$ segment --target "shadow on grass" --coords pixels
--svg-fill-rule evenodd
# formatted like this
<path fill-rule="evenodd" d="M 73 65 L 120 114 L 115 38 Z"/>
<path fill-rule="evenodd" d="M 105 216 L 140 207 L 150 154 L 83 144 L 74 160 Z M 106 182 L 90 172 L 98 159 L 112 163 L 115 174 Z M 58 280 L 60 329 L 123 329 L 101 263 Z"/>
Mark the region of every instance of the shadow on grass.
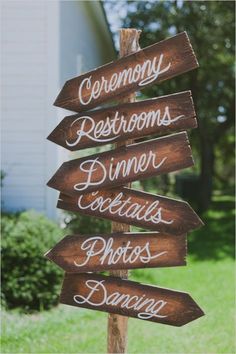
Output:
<path fill-rule="evenodd" d="M 188 235 L 188 246 L 189 252 L 196 260 L 212 259 L 219 260 L 226 257 L 234 258 L 235 250 L 234 236 L 235 232 L 235 214 L 233 197 L 226 197 L 217 198 L 213 201 L 211 209 L 204 213 L 201 217 L 205 224 L 206 225 Z"/>

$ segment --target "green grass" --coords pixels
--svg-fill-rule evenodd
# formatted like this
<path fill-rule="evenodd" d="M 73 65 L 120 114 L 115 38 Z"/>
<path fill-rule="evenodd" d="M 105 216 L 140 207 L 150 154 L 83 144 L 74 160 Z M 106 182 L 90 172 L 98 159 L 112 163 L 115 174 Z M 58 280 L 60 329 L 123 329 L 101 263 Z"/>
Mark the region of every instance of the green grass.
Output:
<path fill-rule="evenodd" d="M 234 295 L 235 291 L 234 286 L 234 204 L 232 196 L 220 196 L 216 195 L 213 200 L 212 208 L 202 216 L 205 223 L 204 227 L 190 234 L 188 238 L 189 257 L 187 266 L 161 269 L 143 269 L 132 271 L 130 278 L 144 283 L 156 285 L 190 293 L 193 298 L 204 311 L 206 315 L 197 320 L 179 328 L 154 323 L 135 319 L 129 319 L 128 348 L 128 353 L 208 354 L 236 354 L 234 314 L 235 310 Z M 23 315 L 16 311 L 3 312 L 2 327 L 2 353 L 106 353 L 107 314 L 94 311 L 61 305 L 53 310 L 31 315 Z"/>
<path fill-rule="evenodd" d="M 207 260 L 211 259 L 218 260 L 230 257 L 233 259 L 235 254 L 235 242 L 234 238 L 235 232 L 235 222 L 234 197 L 230 196 L 215 196 L 213 199 L 212 207 L 201 216 L 205 224 L 205 226 L 191 233 L 188 238 L 188 245 L 189 253 L 194 256 L 194 259 L 199 260 Z"/>
<path fill-rule="evenodd" d="M 235 353 L 234 340 L 234 261 L 230 258 L 218 261 L 205 260 L 200 261 L 190 257 L 187 267 L 138 270 L 132 272 L 131 279 L 170 288 L 190 293 L 193 298 L 202 308 L 205 312 L 205 316 L 180 328 L 163 325 L 135 319 L 129 319 L 129 353 L 178 353 L 185 354 L 194 353 L 209 354 L 224 353 L 231 354 Z M 61 305 L 57 308 L 34 315 L 22 315 L 15 311 L 3 312 L 2 329 L 2 348 L 1 353 L 106 353 L 107 314 L 99 312 Z"/>

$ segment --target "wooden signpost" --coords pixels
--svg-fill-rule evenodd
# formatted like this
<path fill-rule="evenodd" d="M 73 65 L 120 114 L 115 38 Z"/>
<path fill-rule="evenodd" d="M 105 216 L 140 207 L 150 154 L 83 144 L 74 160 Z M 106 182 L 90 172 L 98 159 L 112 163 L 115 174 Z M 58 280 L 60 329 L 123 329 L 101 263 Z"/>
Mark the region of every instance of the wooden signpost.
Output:
<path fill-rule="evenodd" d="M 116 233 L 105 235 L 69 235 L 64 238 L 52 249 L 45 255 L 64 270 L 69 273 L 104 271 L 108 269 L 128 269 L 143 268 L 162 267 L 181 266 L 186 264 L 186 256 L 187 248 L 186 234 L 175 237 L 171 235 L 154 232 L 148 232 L 144 233 Z"/>
<path fill-rule="evenodd" d="M 204 315 L 203 311 L 187 293 L 150 286 L 127 280 L 129 269 L 179 266 L 186 265 L 187 241 L 186 233 L 203 225 L 201 220 L 188 203 L 158 195 L 131 189 L 130 182 L 190 167 L 194 164 L 186 130 L 198 127 L 190 90 L 157 98 L 135 102 L 135 92 L 155 83 L 169 79 L 198 67 L 197 61 L 186 32 L 181 33 L 141 50 L 138 45 L 139 31 L 133 29 L 121 30 L 120 43 L 120 59 L 66 82 L 54 104 L 80 113 L 65 117 L 62 121 L 49 135 L 48 139 L 70 150 L 78 150 L 110 143 L 116 143 L 115 149 L 65 162 L 48 182 L 48 186 L 60 191 L 57 207 L 62 209 L 112 220 L 112 234 L 68 235 L 44 255 L 66 271 L 59 302 L 69 305 L 108 312 L 108 353 L 125 353 L 127 345 L 127 322 L 129 317 L 176 326 L 181 326 Z M 182 130 L 181 132 L 135 144 L 131 140 L 152 135 L 161 135 Z M 130 225 L 150 229 L 156 232 L 130 233 Z M 116 102 L 117 106 L 103 107 L 99 106 L 112 100 Z M 109 271 L 109 276 L 93 274 L 101 271 Z M 95 107 L 100 109 L 91 111 Z"/>
<path fill-rule="evenodd" d="M 68 305 L 82 307 L 95 310 L 119 314 L 125 316 L 176 326 L 182 326 L 204 315 L 204 313 L 190 296 L 189 294 L 162 288 L 142 284 L 109 276 L 110 277 L 94 274 L 67 274 L 65 275 L 60 298 L 60 302 Z"/>
<path fill-rule="evenodd" d="M 66 82 L 54 104 L 59 107 L 65 108 L 77 112 L 85 111 L 94 107 L 98 107 L 102 103 L 112 100 L 142 89 L 149 85 L 169 79 L 189 71 L 198 67 L 198 63 L 195 56 L 186 32 L 183 32 L 173 37 L 145 48 L 125 57 L 96 69 Z"/>
<path fill-rule="evenodd" d="M 126 352 L 127 345 L 128 339 L 128 317 L 117 315 L 119 314 L 110 313 L 108 314 L 107 331 L 107 353 Z M 124 30 L 126 29 L 120 29 L 120 44 L 119 57 L 122 58 L 132 54 L 140 50 L 139 39 L 141 31 L 138 31 L 134 29 Z M 131 232 L 131 227 L 130 225 L 113 221 L 111 224 L 111 232 Z M 109 270 L 109 275 L 119 277 L 123 279 L 128 279 L 129 271 L 128 269 L 113 270 Z M 119 103 L 134 103 L 136 98 L 135 92 L 130 93 L 120 100 Z M 115 144 L 115 147 L 119 147 L 131 144 L 134 140 L 127 140 Z M 130 183 L 125 186 L 131 188 L 132 184 Z"/>
<path fill-rule="evenodd" d="M 58 208 L 70 211 L 79 212 L 82 214 L 108 219 L 116 222 L 128 224 L 175 235 L 179 235 L 198 228 L 204 224 L 187 202 L 177 200 L 136 190 L 124 187 L 107 190 L 101 190 L 72 197 L 64 194 L 60 194 L 57 206 Z"/>
<path fill-rule="evenodd" d="M 197 124 L 196 116 L 191 95 L 191 91 L 187 91 L 166 96 L 137 102 L 120 104 L 116 106 L 73 115 L 65 117 L 48 137 L 49 140 L 69 150 L 74 151 L 85 148 L 94 147 L 96 146 L 139 138 L 153 134 L 165 134 L 171 132 L 196 128 Z"/>
<path fill-rule="evenodd" d="M 114 187 L 114 183 L 118 186 L 133 181 L 155 176 L 189 167 L 194 165 L 191 150 L 186 132 L 182 132 L 176 134 L 122 147 L 113 150 L 66 162 L 65 161 L 48 183 L 49 186 L 69 195 L 76 195 L 89 192 L 96 191 L 97 189 Z"/>

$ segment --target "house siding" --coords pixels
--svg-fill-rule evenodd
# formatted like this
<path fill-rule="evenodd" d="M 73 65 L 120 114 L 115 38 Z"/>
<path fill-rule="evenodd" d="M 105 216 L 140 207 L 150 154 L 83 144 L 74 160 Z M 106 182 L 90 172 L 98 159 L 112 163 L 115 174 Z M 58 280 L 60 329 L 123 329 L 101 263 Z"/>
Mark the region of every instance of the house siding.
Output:
<path fill-rule="evenodd" d="M 45 2 L 3 1 L 2 6 L 1 18 L 2 30 L 1 42 L 2 50 L 1 76 L 2 128 L 2 169 L 6 174 L 3 184 L 2 197 L 4 209 L 11 210 L 34 208 L 40 211 L 45 211 L 44 164 L 45 151 L 42 143 L 45 136 L 45 127 L 46 109 L 45 104 L 46 88 L 46 61 L 45 54 L 47 43 L 47 36 L 45 24 L 46 6 Z"/>
<path fill-rule="evenodd" d="M 71 157 L 64 149 L 46 140 L 47 136 L 64 116 L 73 113 L 52 106 L 54 101 L 60 89 L 66 80 L 94 67 L 101 65 L 106 61 L 110 61 L 114 55 L 112 43 L 107 30 L 102 27 L 98 30 L 94 24 L 96 18 L 102 16 L 101 7 L 99 2 L 75 1 L 1 1 L 1 24 L 2 28 L 1 45 L 2 51 L 1 74 L 1 100 L 2 164 L 1 169 L 7 174 L 3 181 L 2 196 L 3 208 L 12 211 L 32 208 L 45 213 L 53 219 L 57 216 L 56 202 L 59 192 L 46 187 L 46 183 L 63 161 Z"/>

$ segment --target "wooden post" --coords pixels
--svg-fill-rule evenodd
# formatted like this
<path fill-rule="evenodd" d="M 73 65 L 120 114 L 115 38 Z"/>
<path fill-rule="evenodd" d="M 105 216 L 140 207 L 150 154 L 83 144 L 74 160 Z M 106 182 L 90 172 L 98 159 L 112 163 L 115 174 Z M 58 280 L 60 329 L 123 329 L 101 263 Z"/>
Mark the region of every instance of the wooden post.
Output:
<path fill-rule="evenodd" d="M 127 343 L 128 317 L 118 315 L 114 314 L 108 314 L 108 326 L 107 349 L 108 353 L 126 353 Z M 119 54 L 120 58 L 126 56 L 135 52 L 139 50 L 139 38 L 141 31 L 134 29 L 120 29 L 120 47 Z M 130 225 L 114 222 L 112 222 L 112 232 L 130 232 Z M 128 279 L 128 270 L 114 270 L 110 271 L 110 275 L 119 277 L 124 279 Z M 120 103 L 134 102 L 136 96 L 134 92 L 128 96 L 120 101 Z M 116 147 L 118 147 L 129 144 L 133 141 L 129 140 L 125 142 L 116 143 Z"/>

